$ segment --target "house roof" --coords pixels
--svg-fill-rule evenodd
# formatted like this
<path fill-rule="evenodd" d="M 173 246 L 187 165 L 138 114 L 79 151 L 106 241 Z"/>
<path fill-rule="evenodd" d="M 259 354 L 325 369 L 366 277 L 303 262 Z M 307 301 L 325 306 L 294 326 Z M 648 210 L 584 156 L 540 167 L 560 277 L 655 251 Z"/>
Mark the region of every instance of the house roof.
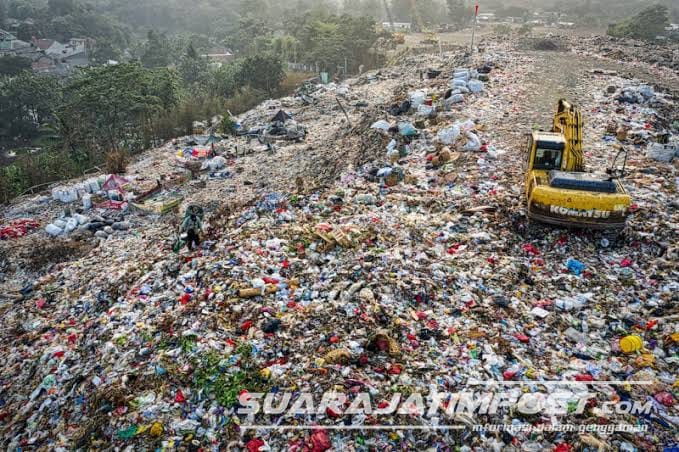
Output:
<path fill-rule="evenodd" d="M 211 48 L 202 56 L 207 57 L 214 57 L 229 56 L 233 56 L 233 53 L 229 50 L 225 48 Z"/>
<path fill-rule="evenodd" d="M 47 50 L 55 41 L 56 40 L 50 39 L 35 39 L 35 37 L 32 41 L 33 43 L 38 49 L 43 50 Z"/>
<path fill-rule="evenodd" d="M 14 35 L 7 31 L 0 29 L 0 40 L 4 40 L 9 41 L 15 40 L 17 38 Z"/>

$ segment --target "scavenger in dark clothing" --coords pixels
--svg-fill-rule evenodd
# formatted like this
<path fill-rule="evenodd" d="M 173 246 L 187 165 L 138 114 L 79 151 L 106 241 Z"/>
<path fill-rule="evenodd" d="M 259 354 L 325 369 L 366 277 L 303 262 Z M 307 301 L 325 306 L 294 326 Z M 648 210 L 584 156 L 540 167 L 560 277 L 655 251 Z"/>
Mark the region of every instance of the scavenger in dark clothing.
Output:
<path fill-rule="evenodd" d="M 194 214 L 190 214 L 192 215 L 187 216 L 183 222 L 181 227 L 182 231 L 187 234 L 186 244 L 188 249 L 192 250 L 200 245 L 200 232 L 202 228 L 202 222 L 198 216 Z"/>

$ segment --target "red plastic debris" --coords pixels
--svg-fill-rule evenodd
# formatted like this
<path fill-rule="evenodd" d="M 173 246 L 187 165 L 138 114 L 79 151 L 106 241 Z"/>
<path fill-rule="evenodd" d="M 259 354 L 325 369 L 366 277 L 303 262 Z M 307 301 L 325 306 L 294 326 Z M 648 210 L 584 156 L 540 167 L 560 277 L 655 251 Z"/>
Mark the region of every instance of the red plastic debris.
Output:
<path fill-rule="evenodd" d="M 175 402 L 178 403 L 182 403 L 186 401 L 186 399 L 183 393 L 179 388 L 176 392 L 175 398 Z"/>
<path fill-rule="evenodd" d="M 455 243 L 447 249 L 447 253 L 450 254 L 455 254 L 462 245 L 461 243 Z"/>
<path fill-rule="evenodd" d="M 516 339 L 523 343 L 528 343 L 530 339 L 529 337 L 524 334 L 520 333 L 516 333 L 514 336 Z"/>
<path fill-rule="evenodd" d="M 628 267 L 632 265 L 632 260 L 628 258 L 624 258 L 620 263 L 620 266 L 623 267 Z"/>
<path fill-rule="evenodd" d="M 329 418 L 334 419 L 338 418 L 342 415 L 331 408 L 330 407 L 326 407 L 325 415 L 326 414 Z"/>
<path fill-rule="evenodd" d="M 322 452 L 327 450 L 331 448 L 331 443 L 328 435 L 326 430 L 318 429 L 313 432 L 310 439 L 311 443 L 311 452 Z"/>
<path fill-rule="evenodd" d="M 34 220 L 25 218 L 22 218 L 11 221 L 7 226 L 0 227 L 0 239 L 15 239 L 21 237 L 25 235 L 32 230 L 36 229 L 40 226 L 38 222 Z"/>
<path fill-rule="evenodd" d="M 259 452 L 261 448 L 265 445 L 264 441 L 258 438 L 254 438 L 247 443 L 246 446 L 249 452 Z"/>
<path fill-rule="evenodd" d="M 583 382 L 589 381 L 593 381 L 594 379 L 591 375 L 587 374 L 578 374 L 575 376 L 575 380 L 578 381 L 585 381 Z"/>
<path fill-rule="evenodd" d="M 528 243 L 522 246 L 522 249 L 529 254 L 535 256 L 540 255 L 540 251 L 532 244 Z"/>
<path fill-rule="evenodd" d="M 657 401 L 663 405 L 670 407 L 674 405 L 674 398 L 672 394 L 668 392 L 664 391 L 657 394 L 655 396 L 656 401 Z"/>

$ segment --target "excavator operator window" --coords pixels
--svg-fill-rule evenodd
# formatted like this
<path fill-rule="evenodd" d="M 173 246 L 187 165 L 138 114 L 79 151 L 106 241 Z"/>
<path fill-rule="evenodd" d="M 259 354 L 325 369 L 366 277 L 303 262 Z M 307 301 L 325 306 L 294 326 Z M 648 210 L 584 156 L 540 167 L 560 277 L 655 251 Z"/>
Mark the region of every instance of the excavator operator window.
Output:
<path fill-rule="evenodd" d="M 534 166 L 532 166 L 536 169 L 542 169 L 547 170 L 560 169 L 561 165 L 562 151 L 554 149 L 544 149 L 538 148 L 536 150 Z"/>

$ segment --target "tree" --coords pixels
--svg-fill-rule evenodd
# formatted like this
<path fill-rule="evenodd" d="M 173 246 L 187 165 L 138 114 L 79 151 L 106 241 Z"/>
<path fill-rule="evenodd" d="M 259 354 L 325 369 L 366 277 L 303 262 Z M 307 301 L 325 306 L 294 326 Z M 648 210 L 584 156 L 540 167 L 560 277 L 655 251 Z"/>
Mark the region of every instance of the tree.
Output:
<path fill-rule="evenodd" d="M 448 16 L 450 23 L 454 25 L 459 29 L 463 28 L 469 21 L 471 17 L 471 9 L 467 7 L 464 0 L 446 0 Z"/>
<path fill-rule="evenodd" d="M 78 5 L 75 0 L 48 0 L 48 11 L 50 15 L 55 16 L 63 16 L 71 14 L 76 12 L 78 8 Z"/>
<path fill-rule="evenodd" d="M 138 62 L 111 66 L 100 66 L 84 69 L 69 80 L 64 90 L 64 101 L 56 113 L 63 136 L 68 133 L 69 146 L 81 146 L 94 150 L 113 150 L 124 149 L 130 151 L 140 150 L 143 146 L 142 142 L 146 129 L 151 126 L 153 118 L 174 107 L 179 103 L 179 93 L 176 73 L 166 69 L 145 69 Z"/>
<path fill-rule="evenodd" d="M 169 65 L 171 61 L 171 53 L 169 41 L 166 35 L 167 34 L 155 32 L 154 30 L 150 30 L 147 34 L 147 41 L 145 45 L 145 49 L 143 54 L 141 60 L 145 67 L 149 68 L 158 67 L 165 67 Z"/>
<path fill-rule="evenodd" d="M 110 60 L 118 61 L 122 58 L 122 53 L 109 41 L 104 39 L 100 39 L 95 42 L 91 48 L 91 52 L 90 55 L 93 61 L 97 63 L 102 64 L 106 63 Z"/>
<path fill-rule="evenodd" d="M 244 60 L 242 64 L 238 79 L 242 85 L 248 85 L 253 88 L 265 91 L 270 97 L 280 87 L 280 83 L 285 79 L 285 74 L 281 61 L 277 56 L 263 55 L 258 55 L 253 57 L 249 57 Z"/>
<path fill-rule="evenodd" d="M 1 3 L 0 1 L 0 28 L 4 26 L 8 16 L 8 14 L 6 2 L 2 1 Z"/>
<path fill-rule="evenodd" d="M 31 70 L 31 60 L 23 57 L 10 55 L 7 55 L 0 57 L 0 76 L 5 75 L 12 76 L 17 75 L 22 72 L 26 70 Z"/>
<path fill-rule="evenodd" d="M 646 8 L 640 12 L 635 16 L 618 23 L 610 25 L 608 29 L 608 34 L 615 37 L 623 37 L 649 40 L 665 33 L 665 28 L 669 26 L 668 8 L 662 5 L 655 5 Z"/>
<path fill-rule="evenodd" d="M 197 60 L 199 57 L 198 53 L 194 47 L 192 42 L 190 42 L 187 48 L 186 53 L 186 57 L 189 59 L 193 60 Z"/>
<path fill-rule="evenodd" d="M 363 15 L 372 17 L 378 20 L 384 17 L 385 13 L 386 13 L 383 9 L 383 3 L 379 0 L 363 0 L 361 10 Z"/>
<path fill-rule="evenodd" d="M 229 64 L 224 65 L 215 71 L 209 81 L 209 86 L 208 88 L 211 95 L 223 98 L 228 98 L 232 96 L 236 93 L 241 82 L 240 76 L 241 72 L 241 65 L 237 61 Z"/>
<path fill-rule="evenodd" d="M 14 77 L 0 78 L 0 124 L 10 136 L 29 138 L 37 135 L 40 126 L 51 120 L 53 112 L 61 99 L 61 90 L 58 79 L 54 77 L 41 75 L 35 75 L 28 72 L 23 72 Z"/>
<path fill-rule="evenodd" d="M 370 56 L 369 51 L 377 39 L 376 26 L 374 18 L 365 16 L 356 18 L 346 15 L 339 18 L 337 31 L 341 38 L 344 51 L 343 57 L 347 58 L 351 66 L 347 70 L 356 70 L 362 64 L 368 64 Z"/>
<path fill-rule="evenodd" d="M 412 4 L 411 0 L 391 0 L 390 4 L 391 12 L 395 21 L 404 22 L 411 22 L 415 23 L 416 19 L 414 16 L 414 12 L 412 8 Z"/>
<path fill-rule="evenodd" d="M 209 68 L 207 59 L 200 56 L 192 43 L 189 43 L 184 55 L 181 60 L 178 67 L 179 73 L 187 86 L 190 86 L 195 84 L 206 85 L 209 75 Z"/>
<path fill-rule="evenodd" d="M 268 50 L 266 45 L 270 44 L 273 31 L 268 22 L 258 15 L 248 15 L 240 19 L 238 23 L 238 31 L 228 39 L 227 45 L 244 55 L 249 56 L 264 52 Z"/>
<path fill-rule="evenodd" d="M 8 12 L 8 16 L 17 19 L 21 21 L 34 17 L 36 14 L 36 9 L 31 2 L 24 0 L 15 0 L 9 4 Z"/>

